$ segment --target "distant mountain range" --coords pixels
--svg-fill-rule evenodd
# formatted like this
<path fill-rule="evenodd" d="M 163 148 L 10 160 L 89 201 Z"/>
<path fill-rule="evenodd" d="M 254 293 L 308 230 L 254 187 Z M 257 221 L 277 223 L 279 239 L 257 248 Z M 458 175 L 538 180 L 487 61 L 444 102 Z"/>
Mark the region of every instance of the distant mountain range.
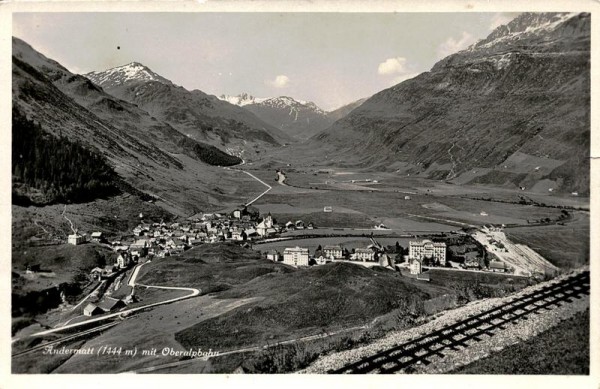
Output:
<path fill-rule="evenodd" d="M 242 106 L 246 106 L 244 105 L 259 103 L 263 101 L 268 100 L 268 98 L 257 98 L 247 93 L 242 93 L 236 96 L 227 95 L 223 94 L 219 96 L 219 99 L 223 100 L 235 105 Z"/>
<path fill-rule="evenodd" d="M 197 90 L 189 91 L 136 62 L 108 70 L 89 73 L 85 76 L 73 74 L 57 62 L 43 56 L 22 40 L 13 37 L 12 91 L 14 107 L 24 126 L 38 126 L 50 136 L 79 144 L 105 159 L 110 167 L 133 188 L 153 197 L 171 210 L 180 214 L 239 198 L 235 173 L 218 167 L 256 159 L 294 140 L 306 140 L 301 148 L 285 147 L 285 153 L 299 152 L 303 159 L 318 158 L 320 163 L 367 167 L 458 183 L 486 184 L 560 192 L 571 191 L 589 194 L 590 118 L 590 14 L 539 14 L 525 13 L 467 49 L 442 59 L 431 70 L 395 86 L 331 112 L 326 112 L 310 102 L 296 100 L 290 97 L 257 98 L 247 94 L 218 98 Z M 33 166 L 39 171 L 56 171 L 24 163 L 18 173 L 28 181 L 19 188 L 19 197 L 27 196 L 27 185 L 48 186 L 50 181 L 37 179 L 22 169 Z M 74 189 L 65 184 L 56 196 L 72 193 Z M 81 149 L 75 152 L 66 152 L 82 157 Z"/>
<path fill-rule="evenodd" d="M 243 93 L 237 96 L 221 95 L 219 98 L 242 107 L 253 113 L 259 118 L 273 126 L 278 128 L 293 138 L 300 140 L 305 140 L 330 126 L 337 120 L 341 118 L 365 101 L 364 99 L 349 104 L 331 112 L 327 112 L 319 107 L 313 102 L 298 100 L 287 96 L 283 96 L 268 98 L 257 98 L 247 93 Z"/>
<path fill-rule="evenodd" d="M 243 108 L 197 90 L 189 91 L 136 62 L 104 71 L 91 72 L 84 76 L 71 73 L 57 62 L 46 57 L 18 38 L 13 38 L 13 104 L 15 113 L 26 126 L 25 120 L 32 120 L 41 127 L 37 132 L 38 142 L 47 134 L 53 137 L 52 142 L 76 143 L 88 149 L 95 158 L 105 158 L 108 165 L 130 189 L 161 201 L 171 212 L 184 213 L 211 204 L 223 204 L 238 190 L 233 180 L 227 181 L 228 174 L 218 167 L 241 163 L 243 159 L 249 161 L 272 149 L 291 142 L 293 138 L 280 129 L 257 117 L 251 110 L 261 111 L 258 106 L 276 111 L 298 110 L 293 119 L 299 121 L 311 112 L 315 115 L 311 120 L 317 124 L 319 115 L 326 118 L 326 113 L 311 103 L 297 102 L 290 98 L 258 99 L 243 95 L 236 103 L 252 102 Z M 20 179 L 14 182 L 20 203 L 47 203 L 75 192 L 78 187 L 70 188 L 68 183 L 49 177 L 36 178 L 32 176 L 32 167 L 41 172 L 57 170 L 45 169 L 34 161 L 27 161 L 17 167 Z M 302 128 L 302 137 L 306 138 L 315 132 Z M 53 182 L 60 185 L 60 191 L 49 186 Z M 28 172 L 23 172 L 22 166 L 30 167 Z M 86 151 L 77 151 L 80 158 Z M 291 126 L 279 126 L 289 131 Z M 332 122 L 325 121 L 322 128 Z"/>
<path fill-rule="evenodd" d="M 135 62 L 112 69 L 88 73 L 85 76 L 108 93 L 118 98 L 134 104 L 159 120 L 169 124 L 182 133 L 197 141 L 205 142 L 227 150 L 230 153 L 250 159 L 256 154 L 289 141 L 291 139 L 285 133 L 261 120 L 249 111 L 198 90 L 189 91 L 157 74 L 144 65 Z"/>
<path fill-rule="evenodd" d="M 314 148 L 327 148 L 330 156 L 337 154 L 338 160 L 357 165 L 368 165 L 401 173 L 451 181 L 457 183 L 489 184 L 546 191 L 576 191 L 589 194 L 590 118 L 590 14 L 538 13 L 525 13 L 503 26 L 498 27 L 486 38 L 466 49 L 441 60 L 429 71 L 376 94 L 325 130 L 311 139 Z"/>
<path fill-rule="evenodd" d="M 171 211 L 183 214 L 197 210 L 210 204 L 219 204 L 229 199 L 237 187 L 222 168 L 211 165 L 230 165 L 240 163 L 241 159 L 182 133 L 169 124 L 158 119 L 136 105 L 113 96 L 85 77 L 71 73 L 60 64 L 44 56 L 20 39 L 13 38 L 13 50 L 12 85 L 13 107 L 19 115 L 25 115 L 50 136 L 78 143 L 97 155 L 102 155 L 114 170 L 128 185 L 157 199 Z M 268 134 L 255 128 L 268 142 L 257 143 L 265 146 L 277 143 Z M 104 82 L 115 83 L 115 73 L 105 78 Z M 151 80 L 138 82 L 165 85 L 158 81 Z M 24 190 L 20 187 L 19 196 L 26 197 Z M 45 188 L 32 188 L 32 193 Z M 244 111 L 240 115 L 253 116 Z M 137 64 L 129 68 L 140 68 Z M 235 110 L 240 108 L 229 105 Z"/>

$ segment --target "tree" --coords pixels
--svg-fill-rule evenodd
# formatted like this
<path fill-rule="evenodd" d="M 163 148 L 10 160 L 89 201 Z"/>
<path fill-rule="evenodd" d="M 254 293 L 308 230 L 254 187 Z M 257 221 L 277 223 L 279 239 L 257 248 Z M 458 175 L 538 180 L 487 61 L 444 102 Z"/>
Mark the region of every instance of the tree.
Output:
<path fill-rule="evenodd" d="M 402 252 L 398 252 L 396 255 L 395 259 L 395 263 L 402 263 L 404 262 L 404 258 Z"/>
<path fill-rule="evenodd" d="M 350 253 L 347 248 L 344 248 L 343 251 L 343 256 L 345 259 L 349 259 L 350 257 Z"/>
<path fill-rule="evenodd" d="M 118 192 L 115 185 L 117 178 L 116 174 L 101 155 L 77 142 L 57 138 L 43 130 L 40 124 L 27 119 L 17 108 L 13 107 L 13 123 L 12 132 L 13 136 L 12 159 L 13 163 L 12 170 L 18 180 L 27 186 L 41 191 L 46 199 L 43 203 L 78 201 L 85 201 L 100 197 L 112 195 Z"/>

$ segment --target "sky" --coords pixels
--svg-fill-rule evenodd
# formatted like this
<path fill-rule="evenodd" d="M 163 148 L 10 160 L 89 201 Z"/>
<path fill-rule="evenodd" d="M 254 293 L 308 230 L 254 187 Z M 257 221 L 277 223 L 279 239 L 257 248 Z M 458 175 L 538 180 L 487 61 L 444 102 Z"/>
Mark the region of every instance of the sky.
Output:
<path fill-rule="evenodd" d="M 249 93 L 257 97 L 289 96 L 299 100 L 313 101 L 323 109 L 330 110 L 373 94 L 430 69 L 439 60 L 484 38 L 496 27 L 513 19 L 517 14 L 497 13 L 106 13 L 13 13 L 13 34 L 76 74 L 104 70 L 136 61 L 175 83 L 190 90 L 198 89 L 213 95 Z"/>

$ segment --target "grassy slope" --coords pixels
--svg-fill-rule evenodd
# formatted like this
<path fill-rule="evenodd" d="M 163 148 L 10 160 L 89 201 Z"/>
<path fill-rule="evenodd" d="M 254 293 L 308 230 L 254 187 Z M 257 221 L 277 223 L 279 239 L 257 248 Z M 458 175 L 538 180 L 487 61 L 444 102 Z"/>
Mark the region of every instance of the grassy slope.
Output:
<path fill-rule="evenodd" d="M 80 231 L 88 234 L 94 231 L 101 231 L 112 237 L 117 237 L 121 234 L 131 234 L 131 230 L 140 222 L 139 216 L 141 212 L 147 220 L 169 222 L 174 216 L 154 204 L 143 201 L 137 197 L 130 195 L 119 195 L 106 200 L 100 199 L 92 202 L 77 204 L 68 204 L 66 211 L 66 215 Z M 17 247 L 21 247 L 25 250 L 31 245 L 29 240 L 33 238 L 41 240 L 50 240 L 57 237 L 65 241 L 72 232 L 68 222 L 62 215 L 66 206 L 59 204 L 40 207 L 30 207 L 12 206 L 12 244 Z"/>
<path fill-rule="evenodd" d="M 70 354 L 59 354 L 47 355 L 43 358 L 32 358 L 32 354 L 35 355 L 34 353 L 30 353 L 12 359 L 11 368 L 11 374 L 24 374 L 28 373 L 47 374 L 52 373 L 57 368 L 69 360 L 73 356 Z M 85 340 L 79 340 L 70 344 L 66 347 L 75 349 L 79 349 L 85 344 Z"/>
<path fill-rule="evenodd" d="M 232 243 L 224 243 L 220 244 L 202 245 L 188 251 L 181 256 L 162 259 L 157 259 L 143 267 L 139 275 L 139 283 L 153 285 L 180 286 L 186 286 L 199 288 L 203 294 L 226 290 L 236 285 L 245 283 L 255 278 L 271 272 L 284 273 L 294 271 L 290 267 L 282 265 L 260 258 L 260 254 L 252 250 L 242 248 Z"/>
<path fill-rule="evenodd" d="M 536 337 L 525 342 L 516 344 L 486 358 L 479 360 L 459 369 L 453 372 L 460 374 L 549 374 L 580 374 L 585 375 L 589 374 L 590 353 L 589 334 L 590 329 L 589 324 L 590 316 L 588 311 L 578 314 Z"/>
<path fill-rule="evenodd" d="M 176 338 L 184 347 L 192 347 L 197 344 L 209 344 L 223 349 L 258 344 L 273 340 L 314 334 L 326 329 L 331 330 L 364 324 L 377 317 L 392 311 L 398 312 L 402 321 L 410 321 L 412 317 L 424 313 L 424 301 L 445 295 L 461 297 L 462 301 L 502 293 L 501 289 L 520 289 L 524 283 L 504 285 L 505 278 L 492 275 L 477 277 L 468 274 L 452 275 L 448 272 L 440 273 L 432 283 L 424 283 L 387 270 L 378 271 L 364 268 L 355 264 L 337 263 L 305 269 L 296 269 L 261 259 L 256 252 L 229 243 L 210 245 L 203 245 L 186 252 L 183 256 L 156 260 L 143 267 L 139 279 L 142 284 L 190 286 L 202 289 L 202 293 L 216 293 L 217 298 L 230 298 L 234 299 L 260 297 L 261 301 L 198 324 L 177 333 Z M 451 279 L 451 286 L 444 285 L 445 281 Z M 472 284 L 478 287 L 472 291 Z"/>
<path fill-rule="evenodd" d="M 76 246 L 66 244 L 53 246 L 31 247 L 24 251 L 20 251 L 14 250 L 12 254 L 12 268 L 20 273 L 24 273 L 24 268 L 26 263 L 33 264 L 40 264 L 42 270 L 48 270 L 56 273 L 56 277 L 51 277 L 47 278 L 41 277 L 31 281 L 26 280 L 22 277 L 13 279 L 13 292 L 36 290 L 41 290 L 63 282 L 72 282 L 79 278 L 87 275 L 91 269 L 95 267 L 113 263 L 116 256 L 114 252 L 106 248 L 92 243 Z"/>
<path fill-rule="evenodd" d="M 589 243 L 590 231 L 590 223 L 589 214 L 581 213 L 575 213 L 575 220 L 564 225 L 557 225 L 541 226 L 533 228 L 528 228 L 527 227 L 506 229 L 506 233 L 509 238 L 517 243 L 525 244 L 538 252 L 552 263 L 562 268 L 575 268 L 589 263 L 590 251 Z"/>
<path fill-rule="evenodd" d="M 275 340 L 320 333 L 325 329 L 329 330 L 364 324 L 379 316 L 395 309 L 402 310 L 407 321 L 412 316 L 422 312 L 421 300 L 427 299 L 432 296 L 423 290 L 412 280 L 405 279 L 393 272 L 378 272 L 351 264 L 341 263 L 334 263 L 327 265 L 306 269 L 286 274 L 269 274 L 221 294 L 222 297 L 240 297 L 263 296 L 264 300 L 251 306 L 235 310 L 219 317 L 198 324 L 176 334 L 176 338 L 184 347 L 207 343 L 210 339 L 214 345 L 217 341 L 220 348 L 232 348 Z M 442 293 L 441 289 L 435 290 L 431 293 Z"/>

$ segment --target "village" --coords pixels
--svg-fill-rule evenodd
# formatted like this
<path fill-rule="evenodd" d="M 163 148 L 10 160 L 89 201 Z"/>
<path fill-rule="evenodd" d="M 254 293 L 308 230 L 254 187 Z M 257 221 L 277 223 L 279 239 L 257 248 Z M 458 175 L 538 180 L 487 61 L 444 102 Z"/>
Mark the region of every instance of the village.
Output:
<path fill-rule="evenodd" d="M 140 222 L 133 230 L 131 235 L 123 236 L 118 240 L 108 241 L 107 237 L 100 231 L 92 232 L 89 236 L 76 231 L 67 238 L 67 244 L 78 245 L 92 241 L 107 246 L 119 254 L 114 267 L 125 268 L 144 257 L 163 258 L 180 254 L 196 245 L 229 241 L 241 243 L 244 247 L 251 247 L 251 242 L 262 239 L 279 235 L 283 232 L 302 229 L 315 229 L 312 223 L 305 224 L 302 220 L 290 221 L 283 225 L 276 224 L 270 213 L 262 219 L 257 208 L 245 206 L 228 213 L 207 213 L 199 217 L 183 222 L 168 223 L 162 222 L 148 222 L 144 220 L 144 216 L 140 213 Z M 108 272 L 112 269 L 110 264 L 104 269 L 94 269 L 93 273 Z"/>
<path fill-rule="evenodd" d="M 116 254 L 116 261 L 101 268 L 95 267 L 89 275 L 90 281 L 99 282 L 105 287 L 94 292 L 95 302 L 88 303 L 83 309 L 83 316 L 91 316 L 118 310 L 137 300 L 133 290 L 123 299 L 111 298 L 111 290 L 115 291 L 125 284 L 124 276 L 135 266 L 144 262 L 178 255 L 195 246 L 229 241 L 257 250 L 264 242 L 294 240 L 304 235 L 286 235 L 287 232 L 318 229 L 312 224 L 299 220 L 278 224 L 269 212 L 264 218 L 256 207 L 244 206 L 222 213 L 205 213 L 181 222 L 167 223 L 146 221 L 143 214 L 139 215 L 140 221 L 131 234 L 109 241 L 102 231 L 96 231 L 87 236 L 76 231 L 67 238 L 67 244 L 78 245 L 92 242 L 111 248 Z M 403 248 L 396 242 L 396 246 L 383 246 L 372 233 L 367 239 L 371 242 L 363 247 L 344 247 L 340 244 L 319 245 L 312 252 L 309 248 L 291 244 L 283 250 L 270 249 L 260 253 L 268 260 L 299 268 L 322 265 L 333 262 L 348 262 L 367 267 L 378 266 L 405 273 L 409 276 L 424 281 L 430 281 L 428 269 L 433 268 L 452 270 L 487 271 L 501 273 L 511 273 L 515 270 L 502 261 L 493 260 L 486 264 L 477 252 L 459 252 L 440 239 L 411 240 L 407 248 Z M 481 232 L 476 237 L 482 241 L 488 251 L 499 251 L 498 247 L 493 245 L 496 241 L 484 241 Z M 458 256 L 461 262 L 455 261 Z M 323 212 L 331 212 L 330 208 Z"/>

